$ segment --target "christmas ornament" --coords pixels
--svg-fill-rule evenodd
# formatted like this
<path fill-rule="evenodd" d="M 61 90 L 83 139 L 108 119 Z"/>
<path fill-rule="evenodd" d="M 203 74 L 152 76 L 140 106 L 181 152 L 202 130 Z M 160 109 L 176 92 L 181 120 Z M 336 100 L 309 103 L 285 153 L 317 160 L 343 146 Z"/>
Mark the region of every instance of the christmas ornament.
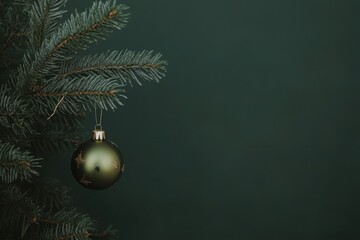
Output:
<path fill-rule="evenodd" d="M 71 167 L 74 178 L 84 187 L 92 189 L 104 189 L 109 187 L 117 181 L 121 176 L 124 170 L 124 161 L 121 153 L 115 144 L 110 141 L 105 140 L 105 131 L 102 130 L 101 121 L 102 114 L 101 113 L 100 123 L 95 126 L 92 139 L 80 144 L 74 153 L 71 162 Z M 96 114 L 95 110 L 95 117 L 97 120 Z"/>

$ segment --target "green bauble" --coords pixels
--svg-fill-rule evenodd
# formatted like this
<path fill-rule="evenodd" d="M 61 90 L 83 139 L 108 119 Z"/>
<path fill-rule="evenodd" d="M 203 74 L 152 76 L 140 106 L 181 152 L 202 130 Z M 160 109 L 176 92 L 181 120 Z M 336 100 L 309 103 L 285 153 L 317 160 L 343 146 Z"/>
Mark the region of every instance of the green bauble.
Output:
<path fill-rule="evenodd" d="M 74 152 L 71 162 L 71 167 L 73 175 L 78 182 L 84 187 L 92 189 L 104 189 L 109 187 L 117 181 L 121 176 L 124 170 L 124 163 L 122 155 L 116 145 L 111 142 L 105 140 L 105 135 L 104 131 L 95 130 L 93 138 L 81 144 Z"/>

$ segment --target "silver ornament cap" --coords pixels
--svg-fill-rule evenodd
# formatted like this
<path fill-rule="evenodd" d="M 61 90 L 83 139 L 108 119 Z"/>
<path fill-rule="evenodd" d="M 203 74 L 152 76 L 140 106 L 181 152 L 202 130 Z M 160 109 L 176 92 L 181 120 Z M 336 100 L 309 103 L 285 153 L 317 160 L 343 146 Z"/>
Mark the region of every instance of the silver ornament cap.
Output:
<path fill-rule="evenodd" d="M 105 131 L 101 130 L 93 130 L 93 140 L 97 141 L 101 141 L 105 139 Z"/>

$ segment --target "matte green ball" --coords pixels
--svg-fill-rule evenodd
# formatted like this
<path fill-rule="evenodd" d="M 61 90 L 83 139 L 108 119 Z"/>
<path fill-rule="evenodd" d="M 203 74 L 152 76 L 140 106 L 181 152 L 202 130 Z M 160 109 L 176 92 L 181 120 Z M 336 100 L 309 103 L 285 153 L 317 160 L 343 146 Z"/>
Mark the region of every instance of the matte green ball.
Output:
<path fill-rule="evenodd" d="M 122 175 L 124 168 L 124 161 L 121 153 L 114 143 L 104 140 L 94 140 L 92 139 L 81 144 L 74 152 L 71 162 L 71 167 L 74 178 L 84 187 L 92 189 L 104 189 L 109 187 L 117 181 Z"/>

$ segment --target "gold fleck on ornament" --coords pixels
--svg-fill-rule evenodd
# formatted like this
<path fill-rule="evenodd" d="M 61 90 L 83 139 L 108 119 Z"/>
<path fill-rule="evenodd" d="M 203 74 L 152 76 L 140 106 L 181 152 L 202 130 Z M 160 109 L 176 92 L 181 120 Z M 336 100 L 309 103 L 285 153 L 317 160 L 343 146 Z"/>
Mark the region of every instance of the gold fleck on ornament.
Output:
<path fill-rule="evenodd" d="M 80 153 L 75 159 L 77 166 L 77 168 L 80 168 L 80 165 L 84 163 L 85 161 L 82 157 L 82 152 L 80 152 Z"/>
<path fill-rule="evenodd" d="M 92 182 L 85 179 L 85 175 L 84 174 L 80 181 L 80 183 L 86 186 Z"/>

